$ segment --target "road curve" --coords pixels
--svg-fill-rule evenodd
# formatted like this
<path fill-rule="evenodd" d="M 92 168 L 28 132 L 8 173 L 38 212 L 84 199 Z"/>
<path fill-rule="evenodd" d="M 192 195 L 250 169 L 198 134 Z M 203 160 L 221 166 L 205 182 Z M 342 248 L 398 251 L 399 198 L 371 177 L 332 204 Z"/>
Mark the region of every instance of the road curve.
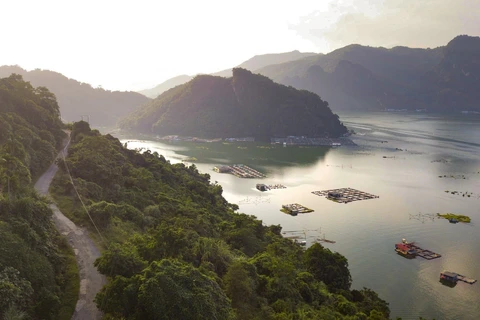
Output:
<path fill-rule="evenodd" d="M 66 236 L 75 253 L 80 275 L 80 288 L 79 297 L 72 320 L 101 320 L 102 314 L 97 308 L 93 300 L 97 294 L 106 282 L 105 277 L 99 273 L 92 263 L 100 256 L 100 253 L 91 239 L 89 238 L 88 233 L 85 229 L 78 227 L 69 219 L 63 215 L 55 204 L 51 204 L 50 207 L 54 214 L 53 216 L 54 222 L 58 230 L 62 235 Z M 38 193 L 48 197 L 48 191 L 53 178 L 58 170 L 58 167 L 54 162 L 43 175 L 38 180 L 34 186 Z M 59 153 L 58 157 L 62 157 L 62 153 L 68 148 L 68 143 L 64 150 Z"/>

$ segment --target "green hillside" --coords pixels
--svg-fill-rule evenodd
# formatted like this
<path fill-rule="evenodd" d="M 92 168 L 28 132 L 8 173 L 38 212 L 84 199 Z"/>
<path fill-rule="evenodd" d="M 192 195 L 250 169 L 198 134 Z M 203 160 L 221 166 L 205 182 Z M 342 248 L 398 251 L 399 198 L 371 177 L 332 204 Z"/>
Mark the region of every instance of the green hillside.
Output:
<path fill-rule="evenodd" d="M 59 109 L 54 95 L 43 87 L 34 88 L 19 75 L 13 75 L 7 78 L 0 79 L 0 319 L 70 319 L 74 310 L 78 294 L 78 271 L 73 253 L 68 244 L 55 229 L 51 218 L 52 213 L 47 200 L 37 195 L 32 186 L 33 182 L 52 163 L 65 136 L 59 116 Z"/>
<path fill-rule="evenodd" d="M 129 92 L 111 91 L 100 88 L 94 88 L 89 84 L 70 79 L 59 73 L 47 70 L 36 69 L 31 71 L 27 71 L 17 66 L 0 66 L 0 77 L 6 77 L 13 73 L 22 75 L 25 80 L 30 82 L 34 87 L 41 86 L 46 87 L 56 96 L 60 109 L 62 119 L 68 122 L 78 121 L 84 116 L 88 116 L 89 122 L 95 126 L 115 126 L 118 120 L 121 119 L 143 104 L 149 101 L 150 99 L 136 92 Z"/>
<path fill-rule="evenodd" d="M 254 74 L 244 69 L 236 68 L 233 72 L 233 78 L 227 78 L 204 75 L 196 77 L 188 83 L 169 90 L 122 121 L 120 125 L 122 130 L 161 135 L 175 135 L 204 137 L 208 138 L 253 136 L 259 139 L 268 139 L 275 136 L 284 137 L 290 135 L 318 137 L 328 136 L 337 137 L 346 133 L 346 129 L 328 107 L 328 103 L 319 98 L 316 94 L 284 86 L 276 83 L 266 77 Z"/>
<path fill-rule="evenodd" d="M 281 226 L 266 226 L 253 216 L 237 213 L 238 206 L 228 203 L 222 195 L 222 186 L 210 182 L 210 175 L 199 173 L 195 165 L 171 164 L 161 155 L 147 151 L 143 153 L 125 148 L 116 138 L 90 130 L 86 122 L 75 123 L 72 133 L 73 143 L 66 161 L 78 190 L 93 220 L 106 240 L 108 248 L 95 263 L 99 271 L 108 276 L 109 282 L 97 296 L 95 300 L 108 319 L 152 320 L 173 319 L 257 319 L 267 320 L 294 319 L 388 319 L 389 305 L 369 289 L 350 290 L 351 278 L 346 258 L 317 244 L 305 250 L 290 240 L 281 237 Z M 91 226 L 73 193 L 70 178 L 62 169 L 54 182 L 55 197 L 65 213 L 69 213 L 74 221 Z"/>

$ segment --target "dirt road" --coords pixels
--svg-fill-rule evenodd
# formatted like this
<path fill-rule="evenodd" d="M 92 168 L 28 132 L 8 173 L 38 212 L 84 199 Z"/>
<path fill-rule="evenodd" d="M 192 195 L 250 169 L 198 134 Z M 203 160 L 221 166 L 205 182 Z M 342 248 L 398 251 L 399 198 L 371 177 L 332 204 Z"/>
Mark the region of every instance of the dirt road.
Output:
<path fill-rule="evenodd" d="M 99 274 L 93 263 L 100 255 L 99 251 L 88 235 L 86 230 L 77 226 L 70 220 L 62 214 L 54 203 L 50 206 L 54 213 L 54 221 L 59 232 L 66 236 L 75 253 L 80 274 L 80 288 L 79 297 L 72 320 L 97 320 L 101 319 L 102 314 L 97 308 L 93 300 L 97 292 L 102 288 L 105 283 L 105 277 Z M 38 180 L 35 185 L 35 189 L 41 194 L 46 196 L 50 185 L 58 169 L 57 165 L 54 162 L 48 169 Z M 60 152 L 59 157 L 62 157 Z"/>

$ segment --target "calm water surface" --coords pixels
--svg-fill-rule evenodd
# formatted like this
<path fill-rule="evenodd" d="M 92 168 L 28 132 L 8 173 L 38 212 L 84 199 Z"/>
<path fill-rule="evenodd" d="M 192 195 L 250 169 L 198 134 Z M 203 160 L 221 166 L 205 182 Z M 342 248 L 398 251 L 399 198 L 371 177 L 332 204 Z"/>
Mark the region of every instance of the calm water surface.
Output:
<path fill-rule="evenodd" d="M 199 170 L 210 174 L 212 182 L 217 181 L 223 186 L 225 198 L 230 202 L 239 204 L 241 212 L 255 215 L 266 224 L 281 224 L 284 230 L 304 230 L 309 244 L 322 235 L 337 242 L 325 246 L 348 257 L 354 288 L 370 287 L 390 304 L 392 318 L 416 319 L 420 316 L 439 319 L 480 319 L 480 283 L 470 285 L 460 282 L 453 289 L 439 283 L 439 273 L 443 270 L 453 271 L 480 280 L 480 116 L 436 116 L 425 114 L 370 113 L 366 114 L 345 113 L 339 115 L 346 126 L 358 133 L 352 137 L 359 147 L 319 148 L 271 146 L 251 143 L 237 144 L 211 144 L 177 143 L 171 144 L 120 137 L 131 148 L 147 148 L 162 154 L 173 163 L 192 156 L 198 159 L 195 163 Z M 348 204 L 338 204 L 312 194 L 311 191 L 349 187 L 378 195 L 379 199 L 352 202 Z M 443 254 L 441 258 L 429 261 L 419 258 L 408 260 L 394 253 L 394 245 L 403 238 L 417 242 L 421 247 Z M 268 174 L 266 179 L 241 179 L 228 174 L 221 174 L 211 171 L 214 165 L 242 163 Z M 446 221 L 417 215 L 450 212 L 467 215 L 473 219 L 471 224 L 451 224 Z M 293 217 L 280 212 L 281 204 L 297 202 L 315 210 L 314 212 Z M 254 185 L 260 183 L 282 183 L 289 188 L 260 193 Z M 472 193 L 470 197 L 446 193 L 447 190 Z M 455 178 L 438 178 L 445 175 Z"/>

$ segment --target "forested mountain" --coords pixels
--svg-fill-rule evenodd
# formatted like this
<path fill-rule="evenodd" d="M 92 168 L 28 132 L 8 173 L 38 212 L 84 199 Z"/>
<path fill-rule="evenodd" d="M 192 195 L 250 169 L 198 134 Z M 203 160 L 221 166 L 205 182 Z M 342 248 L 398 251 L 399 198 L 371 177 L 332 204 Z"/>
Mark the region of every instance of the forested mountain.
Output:
<path fill-rule="evenodd" d="M 282 237 L 280 226 L 265 226 L 253 216 L 237 213 L 238 206 L 228 203 L 222 195 L 222 186 L 210 182 L 209 174 L 200 174 L 194 165 L 171 164 L 160 154 L 127 149 L 116 138 L 90 130 L 86 121 L 73 124 L 71 147 L 67 161 L 75 184 L 93 219 L 105 239 L 108 248 L 95 263 L 99 271 L 109 277 L 108 283 L 95 299 L 98 307 L 105 313 L 105 319 L 153 320 L 188 319 L 250 319 L 254 320 L 307 319 L 388 319 L 389 306 L 370 289 L 350 290 L 351 278 L 346 258 L 317 244 L 304 251 L 300 246 Z M 61 163 L 61 170 L 55 179 L 53 193 L 63 212 L 70 213 L 72 220 L 91 226 L 72 190 L 72 184 Z M 210 77 L 215 81 L 220 78 Z"/>
<path fill-rule="evenodd" d="M 32 186 L 33 181 L 52 163 L 65 136 L 59 116 L 59 108 L 54 95 L 43 87 L 34 88 L 19 75 L 13 75 L 7 78 L 0 79 L 0 319 L 70 319 L 74 310 L 78 294 L 78 272 L 73 252 L 65 241 L 55 229 L 51 218 L 52 214 L 47 200 L 37 195 Z"/>
<path fill-rule="evenodd" d="M 430 99 L 434 105 L 438 105 L 443 110 L 447 111 L 456 110 L 471 110 L 480 111 L 480 74 L 480 37 L 459 36 L 449 42 L 443 51 L 442 61 L 425 76 L 425 81 L 433 93 Z"/>
<path fill-rule="evenodd" d="M 284 63 L 284 62 L 296 60 L 312 56 L 316 56 L 318 54 L 312 53 L 300 52 L 296 50 L 291 52 L 271 54 L 257 55 L 238 65 L 236 68 L 241 68 L 253 71 L 264 67 L 268 65 Z M 153 88 L 140 91 L 139 92 L 150 98 L 155 98 L 167 90 L 175 86 L 183 84 L 191 80 L 194 76 L 182 75 L 167 80 L 161 84 Z M 232 76 L 232 69 L 227 69 L 211 74 L 215 76 L 230 77 Z"/>
<path fill-rule="evenodd" d="M 478 99 L 478 90 L 473 89 L 480 85 L 480 73 L 478 69 L 480 57 L 480 37 L 458 36 L 445 46 L 433 49 L 415 49 L 404 47 L 395 47 L 391 49 L 352 45 L 336 50 L 328 54 L 265 67 L 257 71 L 262 74 L 280 83 L 315 92 L 330 103 L 331 109 L 368 110 L 401 109 L 427 109 L 431 111 L 447 111 L 480 110 Z"/>
<path fill-rule="evenodd" d="M 290 135 L 303 135 L 313 137 L 321 137 L 326 136 L 337 137 L 347 132 L 346 128 L 340 123 L 337 115 L 333 114 L 328 107 L 328 103 L 320 99 L 317 95 L 307 91 L 302 91 L 275 83 L 266 77 L 254 74 L 247 70 L 235 67 L 232 78 L 227 78 L 204 75 L 196 77 L 188 83 L 169 90 L 125 119 L 121 121 L 120 126 L 123 130 L 150 134 L 192 136 L 212 138 L 253 136 L 259 139 L 268 139 L 275 136 L 284 137 Z"/>
<path fill-rule="evenodd" d="M 151 100 L 136 92 L 130 92 L 110 91 L 99 88 L 93 88 L 88 84 L 79 82 L 68 78 L 59 73 L 51 71 L 36 69 L 29 72 L 17 66 L 0 66 L 0 77 L 6 77 L 13 73 L 22 75 L 25 81 L 29 81 L 34 86 L 43 86 L 48 88 L 56 96 L 60 109 L 62 119 L 68 122 L 79 121 L 82 115 L 88 115 L 91 124 L 97 126 L 114 126 L 117 121 L 133 111 L 141 105 Z"/>

